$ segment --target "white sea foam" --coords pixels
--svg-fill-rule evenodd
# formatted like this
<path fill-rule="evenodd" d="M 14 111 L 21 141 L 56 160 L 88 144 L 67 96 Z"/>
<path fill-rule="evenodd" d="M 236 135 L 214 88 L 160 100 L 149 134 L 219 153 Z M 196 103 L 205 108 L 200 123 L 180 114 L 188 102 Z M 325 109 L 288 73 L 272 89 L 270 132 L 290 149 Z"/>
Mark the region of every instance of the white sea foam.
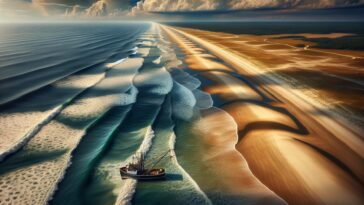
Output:
<path fill-rule="evenodd" d="M 10 111 L 11 114 L 7 114 L 7 113 L 0 115 L 0 124 L 2 128 L 0 135 L 0 162 L 8 155 L 15 152 L 25 145 L 32 137 L 38 133 L 41 128 L 52 120 L 67 104 L 69 102 L 75 98 L 86 89 L 95 85 L 102 80 L 105 76 L 104 72 L 99 73 L 91 74 L 86 74 L 79 77 L 75 77 L 71 76 L 52 84 L 52 86 L 61 89 L 66 89 L 71 88 L 77 91 L 70 96 L 65 96 L 63 104 L 61 104 L 49 110 L 41 111 L 43 110 L 38 111 L 22 112 L 17 111 L 17 109 L 25 109 L 21 106 L 17 107 Z M 25 106 L 30 106 L 26 104 Z"/>
<path fill-rule="evenodd" d="M 80 90 L 79 92 L 75 94 L 72 98 L 65 101 L 65 104 L 60 105 L 44 113 L 30 113 L 33 117 L 37 116 L 36 123 L 34 119 L 33 127 L 28 130 L 25 135 L 17 139 L 13 135 L 14 141 L 12 144 L 9 140 L 5 140 L 2 142 L 6 144 L 8 148 L 0 151 L 0 162 L 8 155 L 15 152 L 25 145 L 32 137 L 38 133 L 41 128 L 52 120 L 63 109 L 67 102 L 68 102 L 77 96 L 80 92 L 88 87 L 95 85 L 99 82 L 105 77 L 105 73 L 101 73 L 96 75 L 85 75 L 84 79 L 80 78 L 75 80 L 73 77 L 56 82 L 53 86 L 61 88 L 76 88 Z M 136 99 L 137 91 L 135 87 L 130 87 L 131 92 L 122 94 L 120 98 L 120 101 L 116 102 L 116 105 L 125 105 L 129 104 L 134 103 Z M 22 126 L 26 125 L 26 122 L 31 122 L 26 115 L 28 113 L 22 113 L 12 116 L 16 121 L 22 122 Z M 122 64 L 128 58 L 124 58 L 108 64 L 107 63 L 106 67 L 111 68 Z M 6 121 L 6 114 L 0 121 L 4 121 L 8 127 L 12 123 Z M 25 123 L 21 118 L 27 118 Z M 21 130 L 18 126 L 16 130 Z M 137 47 L 133 48 L 137 50 Z"/>
<path fill-rule="evenodd" d="M 120 95 L 120 99 L 119 101 L 115 103 L 115 105 L 122 106 L 132 104 L 136 102 L 138 91 L 138 89 L 132 84 L 130 88 L 127 92 L 123 93 Z"/>
<path fill-rule="evenodd" d="M 125 73 L 127 76 L 118 76 L 125 78 L 126 77 L 130 80 L 126 80 L 126 82 L 120 82 L 123 81 L 115 77 L 108 76 L 108 78 L 97 85 L 101 88 L 108 88 L 110 83 L 109 81 L 113 81 L 114 86 L 118 89 L 125 87 L 129 84 L 130 86 L 130 93 L 127 92 L 115 95 L 113 98 L 111 97 L 106 100 L 107 96 L 102 96 L 105 100 L 99 100 L 103 102 L 105 108 L 109 107 L 109 108 L 115 105 L 127 105 L 135 102 L 137 93 L 138 91 L 132 83 L 132 80 L 136 74 L 138 69 L 142 66 L 143 59 L 138 58 L 130 59 L 126 62 L 122 61 L 112 67 L 116 70 L 111 70 L 110 74 L 117 70 L 123 70 L 123 69 L 127 70 L 131 67 L 135 68 L 130 70 L 130 71 Z M 51 188 L 50 194 L 47 200 L 50 201 L 52 198 L 54 193 L 57 189 L 57 185 L 64 177 L 66 173 L 67 168 L 72 164 L 72 155 L 69 155 L 69 159 L 66 166 L 62 172 L 61 170 L 61 174 L 56 185 Z M 93 125 L 97 120 L 101 118 L 102 114 L 98 117 L 81 132 L 80 136 L 86 135 L 87 129 Z M 77 147 L 81 139 L 79 139 L 74 147 L 74 149 Z M 121 81 L 117 84 L 116 81 Z M 118 100 L 119 97 L 119 102 Z"/>
<path fill-rule="evenodd" d="M 208 197 L 201 189 L 198 185 L 193 179 L 184 169 L 178 162 L 175 151 L 173 150 L 175 149 L 176 137 L 174 133 L 173 132 L 169 138 L 169 145 L 171 152 L 172 157 L 175 163 L 182 173 L 194 187 L 203 198 L 205 199 L 206 203 L 207 204 L 212 205 L 212 203 L 210 199 Z"/>
<path fill-rule="evenodd" d="M 142 41 L 142 45 L 147 46 L 155 46 L 156 44 L 152 39 L 148 41 Z"/>
<path fill-rule="evenodd" d="M 150 49 L 151 48 L 138 48 L 137 53 L 141 55 L 141 57 L 147 57 L 149 55 Z"/>
<path fill-rule="evenodd" d="M 174 49 L 170 46 L 170 42 L 166 41 L 159 28 L 157 32 L 159 36 L 159 42 L 158 47 L 162 52 L 161 59 L 165 64 L 166 69 L 169 71 L 173 78 L 174 82 L 174 86 L 172 92 L 172 107 L 174 116 L 185 120 L 189 120 L 193 115 L 195 106 L 201 109 L 206 109 L 212 106 L 213 102 L 211 97 L 208 93 L 198 90 L 201 84 L 199 80 L 183 70 L 179 66 L 183 64 L 178 58 L 176 54 Z"/>
<path fill-rule="evenodd" d="M 105 65 L 107 66 L 105 67 L 110 68 L 116 65 L 122 63 L 125 59 L 126 61 L 126 58 L 122 58 L 124 59 L 121 59 L 112 63 L 109 63 Z"/>
<path fill-rule="evenodd" d="M 193 108 L 196 106 L 206 108 L 213 105 L 211 98 L 208 94 L 198 90 L 195 90 L 202 84 L 197 79 L 182 71 L 177 71 L 173 73 L 173 80 L 170 72 L 174 71 L 164 68 L 155 70 L 145 71 L 134 79 L 134 84 L 140 89 L 150 89 L 157 94 L 167 94 L 171 91 L 172 101 L 172 110 L 175 117 L 187 120 L 191 118 L 193 114 Z M 136 189 L 137 181 L 133 179 L 125 179 L 121 187 L 115 204 L 120 205 L 130 204 Z M 174 152 L 175 138 L 174 134 L 170 136 L 169 146 L 173 151 L 174 161 L 178 168 L 201 197 L 202 197 L 206 204 L 213 204 L 210 200 L 188 173 L 182 168 L 178 162 Z M 163 53 L 158 59 L 154 61 L 155 64 L 166 63 L 167 68 L 171 68 L 179 66 L 182 62 L 177 59 L 172 49 L 163 46 L 157 46 L 160 48 L 165 47 L 162 51 Z M 142 143 L 137 152 L 143 152 L 145 155 L 150 149 L 154 135 L 153 130 L 149 127 Z M 131 157 L 122 163 L 122 167 L 131 161 Z M 197 105 L 196 98 L 200 101 Z"/>
<path fill-rule="evenodd" d="M 57 185 L 63 178 L 67 168 L 70 164 L 72 151 L 77 147 L 86 130 L 94 123 L 118 101 L 123 90 L 127 91 L 137 70 L 142 66 L 143 59 L 138 58 L 128 59 L 128 60 L 113 67 L 108 73 L 107 77 L 73 103 L 64 108 L 55 119 L 46 124 L 24 147 L 19 154 L 19 156 L 34 154 L 34 150 L 40 150 L 46 152 L 53 153 L 57 156 L 56 160 L 46 160 L 27 166 L 21 167 L 15 172 L 9 172 L 0 176 L 0 184 L 6 184 L 6 189 L 1 193 L 6 197 L 11 197 L 15 196 L 18 197 L 12 201 L 16 204 L 44 204 L 50 199 L 57 187 Z M 129 84 L 125 82 L 125 74 L 129 75 L 130 80 L 128 80 Z M 28 176 L 19 183 L 18 179 L 24 175 Z M 71 123 L 77 123 L 79 127 L 74 127 Z M 57 154 L 57 150 L 66 150 Z M 110 87 L 111 84 L 116 87 Z"/>
<path fill-rule="evenodd" d="M 174 84 L 171 95 L 172 97 L 172 108 L 173 116 L 179 119 L 188 120 L 193 116 L 194 112 L 193 108 L 196 104 L 196 100 L 192 92 L 187 88 L 175 81 Z"/>
<path fill-rule="evenodd" d="M 118 195 L 117 199 L 115 203 L 117 205 L 131 205 L 131 201 L 135 192 L 137 184 L 137 181 L 134 179 L 124 179 L 123 182 L 123 186 L 122 184 L 121 190 Z"/>
<path fill-rule="evenodd" d="M 171 76 L 169 72 L 163 67 L 162 68 L 145 71 L 139 74 L 134 80 L 134 85 L 140 89 L 144 89 L 150 93 L 158 94 L 159 95 L 163 95 L 168 94 L 171 90 L 173 86 L 173 81 Z"/>
<path fill-rule="evenodd" d="M 36 125 L 27 133 L 17 142 L 16 142 L 14 146 L 7 150 L 1 153 L 0 154 L 0 162 L 8 155 L 15 152 L 23 146 L 29 141 L 29 139 L 33 137 L 42 127 L 43 126 L 49 122 L 62 110 L 64 106 L 62 105 L 61 105 L 51 110 L 49 115 L 44 117 L 44 119 L 42 120 Z"/>
<path fill-rule="evenodd" d="M 130 50 L 130 51 L 134 52 L 138 50 L 138 48 L 140 47 L 136 46 L 134 47 Z"/>
<path fill-rule="evenodd" d="M 133 179 L 124 179 L 123 182 L 122 186 L 118 195 L 117 199 L 115 203 L 117 205 L 130 205 L 137 186 L 137 180 Z M 154 132 L 151 127 L 148 127 L 148 129 L 142 142 L 139 148 L 136 152 L 137 153 L 142 153 L 146 155 L 150 148 L 152 144 L 152 141 L 154 137 Z M 124 166 L 132 161 L 132 157 L 131 155 L 128 159 L 123 162 L 122 162 L 121 166 Z"/>
<path fill-rule="evenodd" d="M 155 60 L 152 62 L 155 64 L 160 64 L 161 62 L 161 60 L 162 56 L 159 57 Z"/>

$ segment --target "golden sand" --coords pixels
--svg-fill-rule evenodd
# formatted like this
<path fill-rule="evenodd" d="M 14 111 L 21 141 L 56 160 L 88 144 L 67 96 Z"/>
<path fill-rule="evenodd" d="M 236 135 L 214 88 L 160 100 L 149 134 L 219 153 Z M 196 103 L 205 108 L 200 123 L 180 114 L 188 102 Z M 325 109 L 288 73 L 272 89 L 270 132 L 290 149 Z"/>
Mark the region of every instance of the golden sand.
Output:
<path fill-rule="evenodd" d="M 214 169 L 209 169 L 219 179 L 210 179 L 209 182 L 197 181 L 201 187 L 205 189 L 208 192 L 212 190 L 222 193 L 228 193 L 228 195 L 233 195 L 237 198 L 242 198 L 248 201 L 255 201 L 260 204 L 283 204 L 283 201 L 279 198 L 270 190 L 254 177 L 246 161 L 235 148 L 235 146 L 238 141 L 237 128 L 233 118 L 221 109 L 215 108 L 211 108 L 201 113 L 201 118 L 193 125 L 193 132 L 204 142 L 205 146 L 203 157 L 203 164 Z M 213 187 L 209 187 L 210 181 L 214 181 Z"/>
<path fill-rule="evenodd" d="M 272 70 L 281 71 L 292 70 L 292 66 L 314 72 L 313 77 L 323 72 L 314 68 L 323 65 L 334 66 L 338 69 L 327 69 L 326 76 L 333 77 L 334 73 L 348 68 L 350 70 L 359 70 L 353 64 L 347 65 L 352 61 L 361 61 L 360 56 L 355 52 L 351 53 L 316 50 L 309 50 L 291 45 L 270 45 L 266 40 L 253 36 L 241 36 L 188 29 L 176 29 L 169 27 L 163 27 L 170 37 L 182 50 L 187 56 L 185 63 L 202 78 L 209 80 L 208 85 L 202 85 L 203 89 L 223 101 L 223 109 L 231 115 L 238 127 L 239 141 L 227 137 L 228 126 L 217 113 L 210 112 L 207 118 L 210 124 L 216 120 L 222 124 L 221 128 L 210 131 L 214 138 L 203 138 L 213 151 L 217 153 L 224 148 L 225 144 L 236 143 L 236 148 L 245 158 L 241 161 L 225 160 L 221 166 L 237 166 L 228 164 L 238 163 L 243 165 L 246 159 L 253 174 L 270 189 L 291 204 L 364 204 L 364 189 L 362 184 L 364 180 L 363 139 L 357 132 L 357 127 L 340 118 L 332 117 L 330 113 L 321 114 L 312 112 L 318 108 L 312 102 L 316 100 L 308 97 L 298 90 L 284 85 L 280 79 L 276 79 L 275 75 L 271 75 Z M 232 75 L 236 72 L 251 81 L 254 85 L 246 84 Z M 238 193 L 242 187 L 240 187 L 238 182 L 225 184 Z M 339 37 L 345 34 L 329 34 L 329 38 Z M 351 79 L 340 79 L 352 83 L 359 83 Z M 325 98 L 329 95 L 322 94 L 319 98 Z M 357 93 L 352 93 L 353 97 L 357 97 Z M 228 172 L 227 176 L 235 176 Z M 224 158 L 229 155 L 219 155 Z M 344 69 L 339 66 L 346 66 Z M 203 126 L 208 128 L 207 124 Z"/>
<path fill-rule="evenodd" d="M 290 86 L 303 92 L 330 109 L 335 109 L 339 115 L 344 117 L 354 123 L 364 126 L 364 110 L 362 104 L 364 98 L 362 92 L 364 84 L 364 51 L 341 49 L 329 49 L 315 48 L 315 43 L 302 39 L 288 38 L 292 36 L 304 37 L 308 39 L 323 38 L 332 39 L 355 35 L 346 33 L 312 34 L 307 33 L 297 34 L 263 35 L 239 35 L 183 28 L 178 29 L 187 32 L 214 44 L 223 49 L 249 60 L 266 68 L 264 75 L 278 75 Z"/>
<path fill-rule="evenodd" d="M 326 156 L 317 151 L 314 147 L 309 144 L 303 143 L 297 140 L 295 134 L 289 132 L 279 131 L 256 130 L 248 133 L 237 145 L 237 149 L 242 152 L 245 157 L 249 161 L 249 165 L 255 175 L 265 184 L 269 187 L 274 187 L 273 190 L 291 204 L 361 204 L 363 201 L 362 193 L 363 189 L 360 183 L 347 172 L 340 167 Z"/>

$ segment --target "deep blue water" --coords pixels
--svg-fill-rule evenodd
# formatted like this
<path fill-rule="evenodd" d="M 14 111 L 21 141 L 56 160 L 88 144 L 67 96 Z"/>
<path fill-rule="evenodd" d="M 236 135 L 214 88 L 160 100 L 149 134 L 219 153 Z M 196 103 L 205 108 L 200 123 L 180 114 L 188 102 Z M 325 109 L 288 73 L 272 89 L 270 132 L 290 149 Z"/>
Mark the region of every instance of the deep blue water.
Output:
<path fill-rule="evenodd" d="M 135 46 L 134 44 L 137 37 L 148 28 L 147 24 L 106 23 L 72 24 L 31 24 L 4 24 L 0 25 L 0 105 L 10 102 L 68 76 L 76 74 L 83 71 L 86 72 L 97 67 L 102 67 L 105 63 L 109 63 L 128 56 L 131 49 Z"/>

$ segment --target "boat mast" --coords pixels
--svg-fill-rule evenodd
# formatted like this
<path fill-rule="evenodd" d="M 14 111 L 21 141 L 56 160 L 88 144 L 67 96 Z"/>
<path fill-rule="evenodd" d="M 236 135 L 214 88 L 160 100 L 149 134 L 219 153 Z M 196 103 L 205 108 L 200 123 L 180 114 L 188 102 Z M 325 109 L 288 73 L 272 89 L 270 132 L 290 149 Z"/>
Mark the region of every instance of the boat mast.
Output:
<path fill-rule="evenodd" d="M 156 166 L 166 155 L 167 157 L 167 154 L 171 152 L 171 149 L 167 151 L 168 152 L 163 153 L 161 157 L 151 166 L 151 168 L 155 168 L 153 167 Z"/>
<path fill-rule="evenodd" d="M 144 170 L 144 156 L 143 152 L 140 152 L 139 166 L 139 170 Z"/>

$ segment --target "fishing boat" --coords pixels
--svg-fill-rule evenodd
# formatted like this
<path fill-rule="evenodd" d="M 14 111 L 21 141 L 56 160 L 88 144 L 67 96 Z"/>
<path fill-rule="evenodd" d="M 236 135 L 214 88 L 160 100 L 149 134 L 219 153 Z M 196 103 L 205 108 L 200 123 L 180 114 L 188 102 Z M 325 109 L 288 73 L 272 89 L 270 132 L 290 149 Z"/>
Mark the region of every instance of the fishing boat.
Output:
<path fill-rule="evenodd" d="M 165 169 L 163 168 L 154 168 L 156 164 L 160 162 L 170 151 L 169 149 L 169 151 L 163 154 L 151 167 L 152 168 L 145 168 L 144 159 L 144 155 L 142 152 L 137 154 L 133 156 L 131 162 L 127 164 L 127 165 L 120 168 L 120 174 L 122 178 L 122 179 L 133 178 L 131 179 L 144 180 L 160 180 L 165 178 Z"/>

